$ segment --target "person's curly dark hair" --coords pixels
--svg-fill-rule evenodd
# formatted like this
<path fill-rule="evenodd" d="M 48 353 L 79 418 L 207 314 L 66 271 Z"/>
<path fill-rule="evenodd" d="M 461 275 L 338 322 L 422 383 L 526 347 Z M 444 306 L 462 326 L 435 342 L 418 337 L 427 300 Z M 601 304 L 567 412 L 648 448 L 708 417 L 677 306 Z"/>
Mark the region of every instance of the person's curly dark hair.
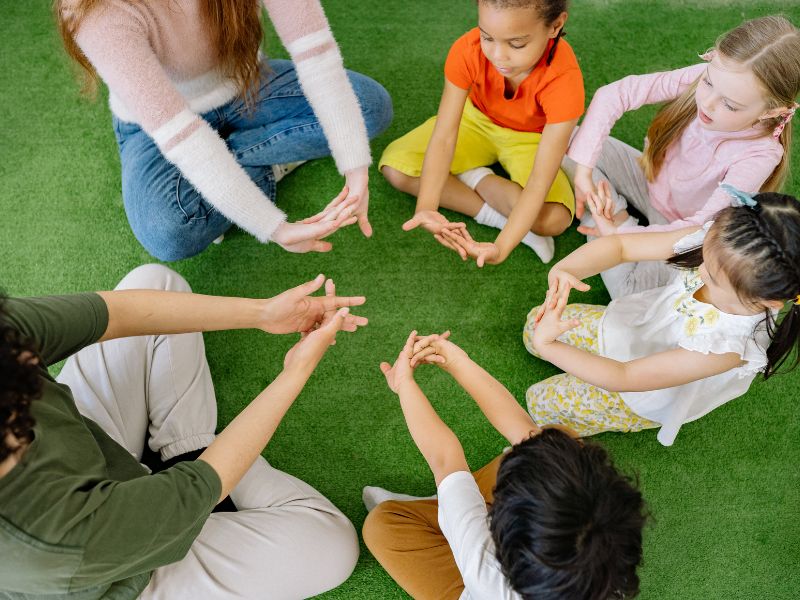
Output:
<path fill-rule="evenodd" d="M 0 297 L 0 463 L 17 451 L 19 446 L 12 444 L 6 439 L 8 434 L 13 434 L 21 445 L 33 441 L 33 429 L 35 422 L 30 412 L 31 402 L 42 395 L 42 380 L 38 373 L 39 365 L 38 353 L 35 345 L 7 322 L 5 307 L 5 297 Z"/>

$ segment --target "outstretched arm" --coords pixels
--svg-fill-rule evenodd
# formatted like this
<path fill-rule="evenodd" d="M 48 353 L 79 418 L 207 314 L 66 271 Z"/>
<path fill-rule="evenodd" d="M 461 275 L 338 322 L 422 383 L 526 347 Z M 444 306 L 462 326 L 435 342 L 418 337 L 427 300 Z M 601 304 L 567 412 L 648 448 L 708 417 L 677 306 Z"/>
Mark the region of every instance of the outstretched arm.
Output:
<path fill-rule="evenodd" d="M 495 429 L 513 445 L 518 443 L 538 433 L 540 429 L 509 391 L 502 384 L 475 362 L 460 347 L 448 340 L 449 332 L 444 334 L 428 336 L 420 339 L 415 343 L 412 363 L 426 362 L 436 364 L 451 375 L 474 400 Z"/>
<path fill-rule="evenodd" d="M 98 292 L 107 305 L 109 316 L 108 326 L 100 341 L 130 336 L 253 328 L 276 334 L 308 331 L 338 308 L 362 305 L 365 301 L 364 296 L 344 297 L 335 296 L 332 280 L 326 280 L 322 274 L 313 280 L 268 299 L 256 299 L 209 296 L 191 293 L 148 290 L 131 290 Z M 353 332 L 355 326 L 366 324 L 366 319 L 348 314 L 342 328 Z M 310 296 L 325 284 L 326 296 Z"/>
<path fill-rule="evenodd" d="M 612 392 L 632 392 L 657 390 L 681 385 L 720 374 L 741 365 L 743 360 L 737 353 L 709 354 L 678 348 L 626 362 L 599 356 L 559 341 L 558 337 L 578 325 L 577 321 L 561 321 L 566 299 L 561 297 L 554 308 L 546 308 L 534 331 L 533 342 L 534 348 L 541 357 L 570 374 L 588 383 Z"/>
<path fill-rule="evenodd" d="M 411 355 L 416 337 L 416 331 L 412 331 L 394 365 L 383 362 L 380 366 L 390 388 L 398 395 L 403 413 L 409 430 L 415 443 L 431 469 L 437 486 L 449 475 L 455 471 L 469 471 L 461 444 L 455 435 L 441 419 L 413 378 L 413 367 L 411 363 Z"/>

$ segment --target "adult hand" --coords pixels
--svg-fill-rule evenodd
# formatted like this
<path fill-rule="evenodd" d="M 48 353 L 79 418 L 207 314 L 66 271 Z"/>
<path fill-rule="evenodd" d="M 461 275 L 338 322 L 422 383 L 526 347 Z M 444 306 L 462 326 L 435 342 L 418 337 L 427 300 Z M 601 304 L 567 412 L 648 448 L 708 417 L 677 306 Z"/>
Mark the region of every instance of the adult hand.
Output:
<path fill-rule="evenodd" d="M 544 356 L 547 345 L 554 343 L 559 336 L 579 325 L 579 321 L 575 319 L 567 321 L 562 320 L 563 312 L 567 302 L 567 296 L 562 296 L 556 301 L 555 306 L 550 307 L 550 298 L 548 293 L 548 301 L 543 306 L 545 307 L 544 312 L 540 320 L 535 324 L 533 338 L 533 344 L 534 348 L 540 356 Z"/>
<path fill-rule="evenodd" d="M 500 264 L 503 260 L 499 247 L 493 242 L 476 242 L 468 233 L 465 228 L 463 231 L 459 231 L 459 235 L 455 235 L 451 230 L 443 230 L 441 235 L 435 236 L 438 241 L 441 238 L 458 247 L 458 250 L 463 259 L 470 257 L 475 259 L 478 267 L 482 267 L 486 264 Z"/>
<path fill-rule="evenodd" d="M 372 227 L 368 220 L 369 195 L 368 182 L 368 166 L 358 168 L 345 172 L 346 187 L 348 190 L 347 199 L 351 198 L 356 200 L 354 214 L 356 215 L 360 229 L 364 236 L 371 237 L 373 232 Z"/>
<path fill-rule="evenodd" d="M 349 308 L 345 307 L 336 311 L 330 319 L 312 332 L 302 337 L 286 354 L 284 360 L 284 370 L 299 370 L 309 373 L 314 370 L 329 347 L 335 343 L 336 333 L 344 328 L 349 312 Z"/>
<path fill-rule="evenodd" d="M 339 195 L 335 198 L 319 213 L 296 223 L 284 223 L 277 228 L 273 234 L 272 239 L 287 251 L 295 253 L 318 252 L 326 252 L 332 250 L 332 244 L 322 240 L 342 227 L 354 224 L 358 219 L 353 215 L 358 198 L 348 197 L 348 190 L 346 186 Z"/>
<path fill-rule="evenodd" d="M 414 368 L 411 364 L 411 359 L 413 352 L 413 347 L 417 337 L 417 331 L 413 330 L 410 334 L 406 341 L 404 346 L 392 366 L 387 362 L 380 362 L 380 368 L 386 378 L 387 383 L 389 387 L 394 393 L 398 393 L 401 386 L 406 383 L 414 380 Z"/>
<path fill-rule="evenodd" d="M 596 192 L 588 195 L 586 201 L 596 225 L 595 227 L 579 226 L 578 231 L 586 235 L 597 237 L 601 237 L 615 234 L 618 227 L 614 220 L 613 211 L 615 207 L 610 191 L 610 184 L 604 180 L 598 183 Z"/>
<path fill-rule="evenodd" d="M 366 300 L 364 296 L 342 297 L 335 296 L 335 283 L 319 274 L 315 279 L 286 291 L 266 301 L 261 321 L 260 328 L 268 333 L 283 334 L 296 332 L 308 333 L 323 325 L 341 308 L 363 305 Z M 354 331 L 361 326 L 365 326 L 368 322 L 367 318 L 347 313 L 341 328 L 346 331 Z M 321 288 L 325 284 L 326 296 L 310 296 Z"/>

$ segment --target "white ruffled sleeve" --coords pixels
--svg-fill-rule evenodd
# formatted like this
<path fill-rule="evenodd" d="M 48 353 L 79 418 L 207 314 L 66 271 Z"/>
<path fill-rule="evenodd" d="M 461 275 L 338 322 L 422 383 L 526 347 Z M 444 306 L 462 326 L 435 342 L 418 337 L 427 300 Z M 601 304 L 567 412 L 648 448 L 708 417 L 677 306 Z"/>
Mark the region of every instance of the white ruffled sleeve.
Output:
<path fill-rule="evenodd" d="M 685 236 L 677 241 L 673 246 L 673 250 L 675 254 L 681 254 L 701 246 L 708 231 L 713 223 L 713 221 L 708 221 L 701 228 L 694 232 Z"/>
<path fill-rule="evenodd" d="M 737 375 L 741 378 L 753 376 L 762 371 L 767 364 L 766 347 L 762 348 L 753 333 L 735 335 L 720 328 L 708 331 L 701 331 L 693 335 L 688 335 L 685 331 L 678 342 L 679 346 L 687 350 L 708 354 L 712 353 L 716 354 L 737 353 L 745 363 L 736 369 Z"/>

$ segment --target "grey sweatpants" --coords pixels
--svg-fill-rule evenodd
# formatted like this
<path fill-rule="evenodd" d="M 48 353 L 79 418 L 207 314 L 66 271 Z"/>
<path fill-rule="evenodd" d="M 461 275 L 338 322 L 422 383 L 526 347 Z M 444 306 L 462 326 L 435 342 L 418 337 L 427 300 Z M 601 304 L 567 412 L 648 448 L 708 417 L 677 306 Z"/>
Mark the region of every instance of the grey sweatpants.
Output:
<path fill-rule="evenodd" d="M 149 600 L 261 598 L 294 599 L 317 595 L 342 583 L 351 574 L 360 552 L 354 526 L 337 508 L 310 485 L 272 467 L 260 456 L 230 495 L 239 512 L 212 513 L 184 559 L 156 570 L 141 597 Z M 128 337 L 96 344 L 83 349 L 68 360 L 57 380 L 71 387 L 79 411 L 99 424 L 109 435 L 140 461 L 147 432 L 151 448 L 165 459 L 209 445 L 214 440 L 217 415 L 215 396 L 201 333 L 176 335 Z M 116 289 L 156 289 L 190 292 L 190 286 L 178 273 L 159 265 L 144 265 L 133 270 L 119 284 Z"/>
<path fill-rule="evenodd" d="M 650 224 L 665 224 L 670 222 L 651 205 L 645 176 L 638 162 L 642 152 L 610 136 L 604 143 L 602 152 L 593 171 L 593 181 L 607 180 L 610 185 L 612 197 L 615 203 L 615 214 L 630 205 L 646 216 Z M 673 271 L 662 261 L 644 261 L 636 263 L 625 263 L 601 273 L 602 278 L 612 299 L 668 284 Z M 565 154 L 561 167 L 572 183 L 577 164 Z M 593 226 L 594 222 L 591 213 L 587 210 L 581 220 L 582 225 Z"/>

